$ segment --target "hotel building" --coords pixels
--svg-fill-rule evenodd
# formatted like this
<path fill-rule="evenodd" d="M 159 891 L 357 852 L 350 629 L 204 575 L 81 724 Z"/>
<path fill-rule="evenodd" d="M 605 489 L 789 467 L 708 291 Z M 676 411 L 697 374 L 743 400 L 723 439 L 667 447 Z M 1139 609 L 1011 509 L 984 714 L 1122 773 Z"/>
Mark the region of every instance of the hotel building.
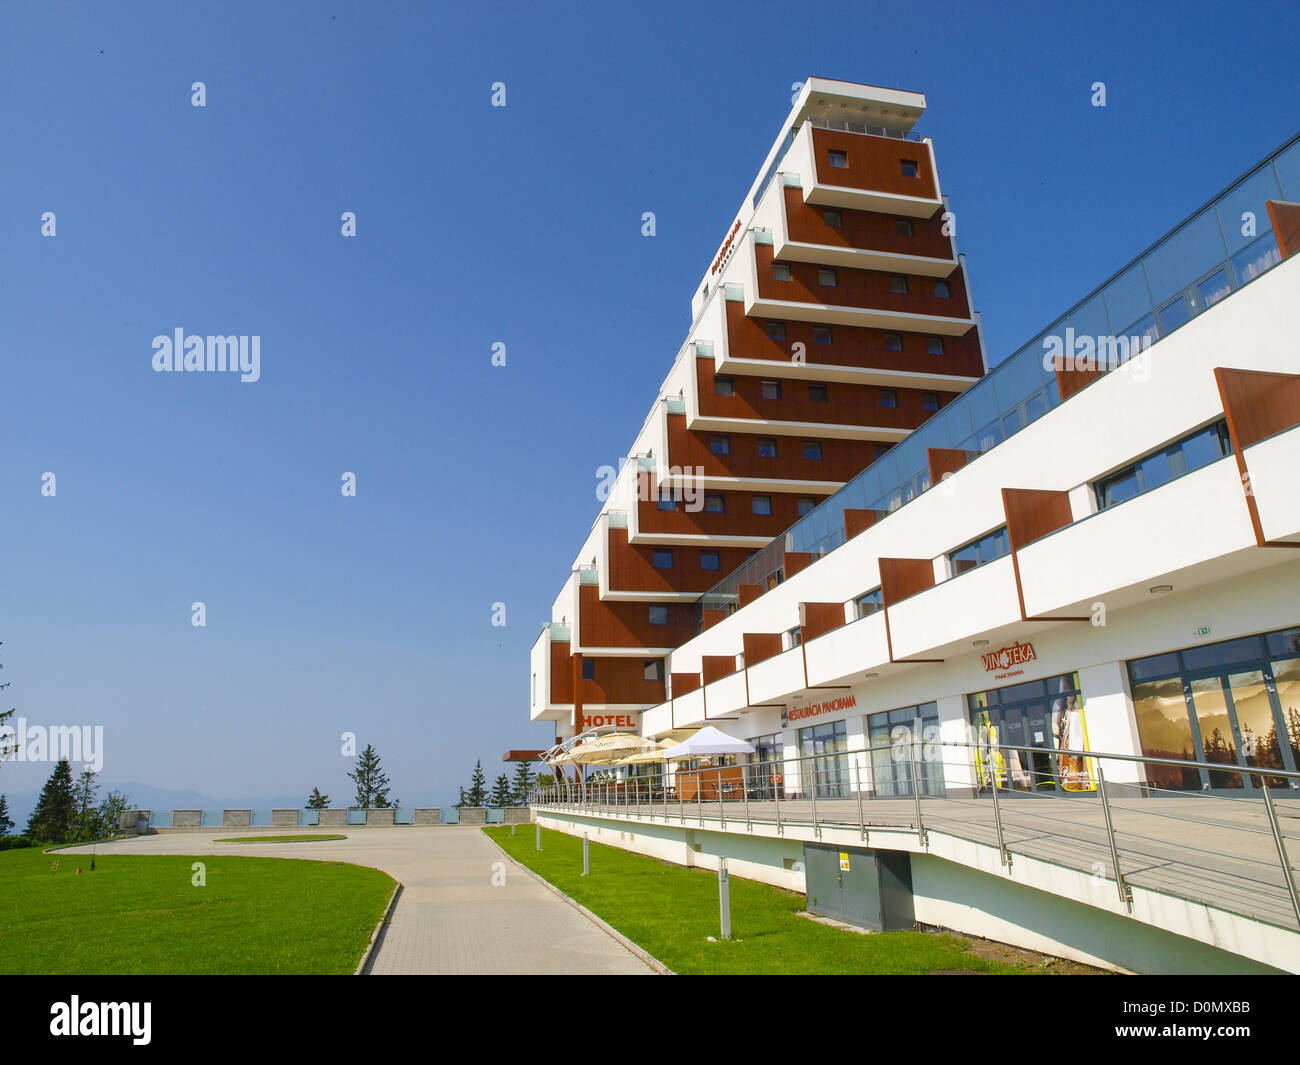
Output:
<path fill-rule="evenodd" d="M 781 768 L 744 785 L 745 820 L 724 801 L 695 820 L 665 801 L 662 815 L 539 804 L 542 823 L 695 865 L 729 857 L 736 873 L 814 893 L 814 867 L 826 845 L 861 856 L 908 855 L 907 893 L 914 918 L 1105 965 L 1149 971 L 1300 971 L 1300 906 L 1296 893 L 1300 795 L 1300 255 L 1300 136 L 1283 145 L 987 373 L 962 261 L 944 235 L 932 145 L 909 136 L 924 101 L 916 95 L 811 79 L 695 296 L 695 322 L 624 472 L 663 493 L 680 487 L 672 464 L 703 466 L 706 491 L 726 499 L 716 524 L 649 499 L 602 512 L 533 654 L 532 718 L 554 720 L 562 738 L 609 714 L 653 739 L 712 724 Z M 823 478 L 803 464 L 761 466 L 762 440 L 799 453 L 811 442 L 849 444 Z M 812 804 L 812 824 L 759 824 L 751 800 Z M 994 843 L 953 811 L 985 811 L 1001 795 Z M 1006 809 L 1055 850 L 1004 841 Z M 585 661 L 638 683 L 582 682 Z M 817 802 L 841 805 L 844 824 L 818 824 Z M 808 391 L 819 386 L 833 399 L 819 416 Z M 692 553 L 714 552 L 721 571 L 703 571 Z M 669 608 L 667 628 L 645 615 L 655 605 Z M 791 340 L 805 341 L 807 361 L 790 359 Z M 1063 749 L 1109 754 L 1106 760 L 1057 754 Z M 1048 816 L 1036 801 L 1075 804 Z M 672 569 L 654 568 L 659 551 L 672 551 Z M 1210 842 L 1235 831 L 1232 854 Z M 1107 818 L 1096 832 L 1081 810 Z"/>

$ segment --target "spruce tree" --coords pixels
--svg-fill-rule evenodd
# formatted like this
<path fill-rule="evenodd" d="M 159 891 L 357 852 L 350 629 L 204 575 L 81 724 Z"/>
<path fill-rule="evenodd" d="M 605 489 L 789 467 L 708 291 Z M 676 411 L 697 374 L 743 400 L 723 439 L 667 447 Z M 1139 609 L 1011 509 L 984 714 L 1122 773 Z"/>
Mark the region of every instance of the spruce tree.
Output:
<path fill-rule="evenodd" d="M 453 807 L 458 810 L 463 808 L 467 805 L 466 796 L 466 791 L 463 786 L 459 786 L 459 801 Z"/>
<path fill-rule="evenodd" d="M 489 799 L 488 805 L 494 808 L 504 808 L 514 805 L 512 798 L 510 781 L 506 773 L 502 772 L 495 780 Z"/>
<path fill-rule="evenodd" d="M 53 772 L 43 788 L 34 811 L 29 822 L 26 834 L 29 838 L 43 842 L 67 842 L 73 830 L 76 806 L 70 763 L 66 758 L 57 763 Z"/>
<path fill-rule="evenodd" d="M 483 807 L 487 798 L 487 793 L 485 777 L 481 764 L 481 760 L 477 760 L 472 776 L 470 788 L 465 799 L 466 804 L 471 807 Z"/>
<path fill-rule="evenodd" d="M 6 794 L 0 793 L 0 838 L 8 835 L 14 826 L 14 821 L 9 817 Z"/>
<path fill-rule="evenodd" d="M 530 763 L 523 761 L 517 764 L 511 787 L 511 793 L 514 805 L 522 806 L 527 804 L 529 791 L 534 783 L 534 779 Z"/>
<path fill-rule="evenodd" d="M 95 771 L 88 766 L 79 774 L 74 790 L 74 798 L 75 810 L 70 834 L 71 838 L 80 841 L 86 841 L 98 838 L 101 834 L 100 813 L 95 800 L 98 787 L 95 781 Z"/>
<path fill-rule="evenodd" d="M 356 770 L 347 774 L 356 784 L 356 806 L 365 809 L 376 808 L 381 809 L 392 806 L 388 799 L 390 780 L 383 772 L 380 758 L 369 743 L 358 758 Z"/>
<path fill-rule="evenodd" d="M 318 787 L 314 787 L 305 808 L 312 810 L 320 810 L 328 807 L 330 800 L 329 796 L 321 793 Z"/>

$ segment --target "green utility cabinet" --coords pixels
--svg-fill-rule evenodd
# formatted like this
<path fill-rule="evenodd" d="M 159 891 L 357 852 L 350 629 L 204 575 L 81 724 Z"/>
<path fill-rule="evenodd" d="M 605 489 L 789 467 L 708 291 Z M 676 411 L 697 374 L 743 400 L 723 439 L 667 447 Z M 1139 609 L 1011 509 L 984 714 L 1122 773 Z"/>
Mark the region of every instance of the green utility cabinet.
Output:
<path fill-rule="evenodd" d="M 808 911 L 877 931 L 911 930 L 916 927 L 909 854 L 905 852 L 840 847 L 832 845 L 804 843 L 804 859 Z"/>

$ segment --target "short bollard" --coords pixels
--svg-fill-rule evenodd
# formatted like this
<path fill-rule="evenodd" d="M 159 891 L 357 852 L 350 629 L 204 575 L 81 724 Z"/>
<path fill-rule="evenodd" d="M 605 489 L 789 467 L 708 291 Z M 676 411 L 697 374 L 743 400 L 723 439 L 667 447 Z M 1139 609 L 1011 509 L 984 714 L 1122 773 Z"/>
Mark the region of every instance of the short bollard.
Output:
<path fill-rule="evenodd" d="M 731 940 L 731 920 L 729 890 L 729 878 L 726 858 L 721 858 L 718 873 L 720 909 L 721 932 L 720 939 L 725 940 Z"/>
<path fill-rule="evenodd" d="M 582 876 L 589 876 L 589 841 L 588 834 L 584 832 L 583 839 L 583 869 Z"/>
<path fill-rule="evenodd" d="M 535 835 L 535 851 L 542 851 L 540 833 L 540 822 L 538 822 L 535 827 L 536 830 Z"/>

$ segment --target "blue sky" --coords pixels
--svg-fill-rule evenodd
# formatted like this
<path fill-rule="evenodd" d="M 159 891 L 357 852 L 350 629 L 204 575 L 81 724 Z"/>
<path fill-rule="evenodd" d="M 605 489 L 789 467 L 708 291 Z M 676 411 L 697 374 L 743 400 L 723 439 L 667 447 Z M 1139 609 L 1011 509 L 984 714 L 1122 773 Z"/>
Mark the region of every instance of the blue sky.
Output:
<path fill-rule="evenodd" d="M 870 4 L 655 5 L 215 4 L 7 4 L 0 13 L 0 319 L 5 350 L 0 363 L 0 639 L 8 705 L 32 722 L 104 725 L 106 782 L 138 781 L 234 799 L 324 791 L 347 798 L 340 733 L 374 743 L 407 804 L 451 800 L 477 757 L 494 776 L 505 748 L 547 744 L 550 729 L 527 723 L 528 650 L 598 506 L 596 469 L 624 455 L 689 325 L 689 298 L 789 109 L 793 83 L 813 74 L 925 91 L 930 109 L 917 130 L 931 136 L 995 362 L 1297 130 L 1294 4 L 1009 5 L 936 2 L 920 8 Z M 261 336 L 261 378 L 152 372 L 152 339 L 174 331 Z M 49 766 L 5 764 L 0 791 L 36 790 Z M 340 236 L 341 212 L 357 212 L 357 238 Z M 1092 82 L 1107 83 L 1107 107 L 1090 106 Z M 641 212 L 656 212 L 657 236 L 640 236 Z M 340 495 L 342 472 L 357 474 L 356 498 Z M 206 83 L 207 107 L 191 107 L 192 82 Z M 507 603 L 507 627 L 490 625 L 493 602 Z M 507 367 L 489 365 L 495 341 L 507 344 Z M 207 627 L 191 626 L 192 602 L 206 603 Z M 506 83 L 507 107 L 489 106 L 495 81 Z M 44 211 L 56 213 L 57 236 L 40 236 Z M 41 495 L 43 473 L 56 473 L 57 496 Z"/>

